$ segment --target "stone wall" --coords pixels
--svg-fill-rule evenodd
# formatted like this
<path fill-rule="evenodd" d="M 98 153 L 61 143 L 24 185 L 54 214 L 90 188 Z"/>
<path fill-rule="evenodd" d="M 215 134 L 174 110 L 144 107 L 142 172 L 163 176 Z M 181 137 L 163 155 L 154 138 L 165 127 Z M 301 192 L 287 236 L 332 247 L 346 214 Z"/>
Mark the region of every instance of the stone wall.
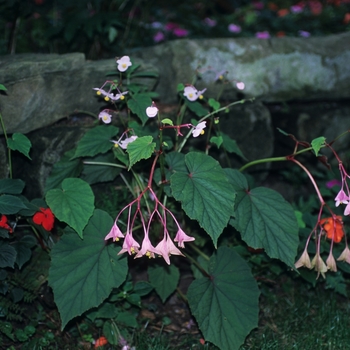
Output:
<path fill-rule="evenodd" d="M 160 103 L 167 105 L 177 103 L 176 87 L 178 83 L 191 83 L 195 71 L 200 66 L 201 78 L 196 84 L 198 89 L 207 88 L 206 96 L 215 97 L 222 87 L 214 80 L 217 74 L 227 70 L 227 77 L 230 81 L 225 87 L 222 98 L 231 102 L 239 98 L 256 98 L 255 102 L 231 110 L 225 117 L 221 118 L 222 125 L 245 151 L 245 155 L 249 160 L 271 156 L 275 151 L 274 137 L 276 128 L 285 125 L 298 136 L 310 140 L 318 133 L 327 133 L 326 137 L 332 138 L 341 130 L 349 129 L 350 117 L 350 32 L 326 37 L 312 38 L 275 38 L 267 40 L 251 39 L 230 39 L 176 40 L 152 47 L 136 50 L 129 55 L 140 65 L 142 70 L 159 72 L 159 79 L 148 79 L 147 84 L 160 94 Z M 87 112 L 97 115 L 104 104 L 94 93 L 92 87 L 100 87 L 106 79 L 106 73 L 117 72 L 114 58 L 94 62 L 86 61 L 84 55 L 79 52 L 63 55 L 41 55 L 29 54 L 0 57 L 0 83 L 6 86 L 9 91 L 0 94 L 0 107 L 8 133 L 18 132 L 27 133 L 30 138 L 35 137 L 36 130 L 47 127 L 68 116 L 83 114 Z M 290 105 L 296 102 L 300 106 L 290 114 L 278 114 L 280 119 L 271 118 L 275 107 L 283 109 L 284 102 Z M 243 93 L 237 90 L 235 81 L 242 81 L 246 84 Z M 5 164 L 0 164 L 0 178 L 6 176 L 7 170 Z M 3 140 L 0 144 L 0 154 L 4 153 Z M 345 148 L 350 143 L 345 139 L 341 146 Z M 325 104 L 331 108 L 318 108 L 321 103 Z M 299 107 L 305 103 L 305 110 Z"/>

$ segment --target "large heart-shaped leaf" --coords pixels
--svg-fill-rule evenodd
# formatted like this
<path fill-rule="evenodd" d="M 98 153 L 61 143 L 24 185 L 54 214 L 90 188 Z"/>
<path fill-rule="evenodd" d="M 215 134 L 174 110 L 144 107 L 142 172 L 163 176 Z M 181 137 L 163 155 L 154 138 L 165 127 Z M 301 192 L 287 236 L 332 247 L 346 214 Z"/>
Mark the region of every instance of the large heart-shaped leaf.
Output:
<path fill-rule="evenodd" d="M 75 153 L 74 158 L 79 157 L 90 156 L 94 156 L 100 153 L 105 153 L 113 147 L 113 143 L 111 141 L 115 135 L 117 135 L 120 129 L 112 125 L 100 125 L 88 131 L 82 138 L 79 142 Z"/>
<path fill-rule="evenodd" d="M 246 178 L 236 170 L 226 168 L 226 172 L 229 177 L 230 181 L 237 191 L 237 196 L 235 210 L 235 217 L 230 222 L 241 234 L 244 241 L 252 248 L 264 248 L 267 254 L 272 258 L 278 258 L 290 266 L 294 266 L 295 259 L 299 242 L 298 231 L 298 223 L 292 207 L 279 193 L 269 188 L 259 187 L 253 189 L 249 189 Z"/>
<path fill-rule="evenodd" d="M 49 274 L 49 284 L 53 289 L 55 300 L 61 316 L 63 329 L 69 320 L 94 307 L 99 306 L 102 302 L 111 292 L 113 288 L 116 288 L 124 282 L 127 272 L 127 260 L 125 255 L 117 256 L 120 249 L 117 244 L 108 244 L 104 239 L 110 230 L 113 224 L 113 219 L 105 212 L 101 210 L 96 210 L 90 220 L 84 231 L 84 239 L 82 240 L 73 233 L 64 234 L 60 240 L 54 247 L 51 253 L 52 262 Z"/>
<path fill-rule="evenodd" d="M 188 290 L 187 296 L 192 313 L 195 317 L 206 340 L 211 342 L 223 350 L 231 350 L 238 349 L 243 342 L 245 338 L 253 328 L 257 327 L 259 309 L 258 304 L 259 292 L 256 281 L 253 277 L 247 264 L 234 250 L 226 247 L 220 247 L 215 254 L 211 257 L 209 262 L 208 277 L 204 277 L 193 281 Z"/>
<path fill-rule="evenodd" d="M 149 279 L 151 284 L 155 289 L 157 293 L 160 297 L 163 303 L 164 303 L 167 298 L 175 291 L 179 281 L 180 277 L 180 273 L 177 267 L 173 265 L 168 266 L 162 265 L 164 266 L 149 266 L 148 271 Z"/>
<path fill-rule="evenodd" d="M 190 152 L 185 157 L 185 162 L 188 170 L 186 172 L 178 171 L 173 174 L 170 179 L 172 192 L 176 200 L 181 201 L 182 207 L 188 216 L 192 219 L 196 219 L 200 225 L 210 236 L 216 246 L 218 238 L 227 224 L 233 213 L 235 197 L 235 191 L 232 185 L 228 181 L 226 174 L 217 161 L 211 157 L 202 153 Z"/>
<path fill-rule="evenodd" d="M 127 152 L 129 155 L 130 162 L 129 166 L 129 170 L 134 164 L 142 159 L 146 159 L 150 158 L 154 151 L 156 144 L 157 143 L 152 142 L 153 140 L 152 136 L 143 136 L 145 137 L 140 137 L 135 140 L 127 145 Z"/>
<path fill-rule="evenodd" d="M 62 189 L 53 189 L 47 192 L 46 196 L 46 200 L 49 206 L 56 217 L 70 226 L 82 237 L 82 232 L 93 212 L 94 208 L 94 195 L 90 186 L 83 180 L 76 178 L 67 178 L 62 183 Z"/>

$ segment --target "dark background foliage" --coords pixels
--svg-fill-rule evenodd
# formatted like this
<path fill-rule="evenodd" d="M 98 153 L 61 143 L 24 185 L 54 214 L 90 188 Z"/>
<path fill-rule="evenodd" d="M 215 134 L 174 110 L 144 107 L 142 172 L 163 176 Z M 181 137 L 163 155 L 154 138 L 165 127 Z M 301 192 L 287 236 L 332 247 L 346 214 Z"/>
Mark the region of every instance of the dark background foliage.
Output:
<path fill-rule="evenodd" d="M 0 0 L 0 8 L 2 33 L 0 39 L 0 54 L 32 52 L 41 53 L 51 53 L 84 52 L 89 59 L 105 58 L 129 52 L 133 48 L 143 47 L 178 38 L 253 37 L 259 32 L 266 31 L 272 36 L 324 35 L 350 30 L 350 0 L 318 1 L 302 1 L 280 0 L 271 1 L 221 0 L 202 1 L 196 0 L 114 0 L 59 0 Z"/>

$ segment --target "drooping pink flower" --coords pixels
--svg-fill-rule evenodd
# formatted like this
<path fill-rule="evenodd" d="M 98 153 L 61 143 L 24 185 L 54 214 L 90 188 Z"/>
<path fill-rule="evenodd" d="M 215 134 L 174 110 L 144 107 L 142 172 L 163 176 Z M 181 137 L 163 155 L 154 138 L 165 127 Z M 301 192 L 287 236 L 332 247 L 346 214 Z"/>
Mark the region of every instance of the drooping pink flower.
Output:
<path fill-rule="evenodd" d="M 241 31 L 241 27 L 238 25 L 232 23 L 228 25 L 228 31 L 232 33 L 240 33 Z"/>
<path fill-rule="evenodd" d="M 124 238 L 124 236 L 120 229 L 119 228 L 116 224 L 117 223 L 114 223 L 109 233 L 108 234 L 105 238 L 105 240 L 109 240 L 107 239 L 112 238 L 114 242 L 115 241 L 119 241 L 119 238 Z"/>
<path fill-rule="evenodd" d="M 348 263 L 349 265 L 350 263 L 350 250 L 347 245 L 347 247 L 343 250 L 343 251 L 339 257 L 336 259 L 339 261 L 344 261 Z"/>
<path fill-rule="evenodd" d="M 340 203 L 341 204 L 348 204 L 350 199 L 349 196 L 346 195 L 343 189 L 341 189 L 335 198 L 335 206 L 338 207 Z"/>
<path fill-rule="evenodd" d="M 148 232 L 146 232 L 142 244 L 141 250 L 139 250 L 135 257 L 136 259 L 145 255 L 149 257 L 149 258 L 153 258 L 155 257 L 154 254 L 160 254 L 152 244 L 149 238 Z"/>
<path fill-rule="evenodd" d="M 130 256 L 131 255 L 138 252 L 140 247 L 139 243 L 134 239 L 131 232 L 127 232 L 127 233 L 124 239 L 123 245 L 121 251 L 117 254 L 119 255 L 125 252 L 128 252 Z"/>
<path fill-rule="evenodd" d="M 165 231 L 164 238 L 158 244 L 155 248 L 157 250 L 158 254 L 162 255 L 167 264 L 170 265 L 170 258 L 169 260 L 170 255 L 180 255 L 184 256 L 179 249 L 175 246 L 168 233 L 166 232 Z"/>
<path fill-rule="evenodd" d="M 346 206 L 345 211 L 344 209 L 344 214 L 345 216 L 350 215 L 350 201 Z"/>
<path fill-rule="evenodd" d="M 186 234 L 183 230 L 179 228 L 179 229 L 175 237 L 174 241 L 177 242 L 178 242 L 178 246 L 185 249 L 184 242 L 188 242 L 196 240 L 194 239 L 196 238 L 186 235 Z"/>
<path fill-rule="evenodd" d="M 334 272 L 337 272 L 337 269 L 336 262 L 332 253 L 330 252 L 328 257 L 326 261 L 326 265 L 328 269 Z"/>
<path fill-rule="evenodd" d="M 311 263 L 309 255 L 306 249 L 305 249 L 298 261 L 295 263 L 295 267 L 298 268 L 302 267 L 303 266 L 307 267 L 307 268 L 311 269 Z"/>

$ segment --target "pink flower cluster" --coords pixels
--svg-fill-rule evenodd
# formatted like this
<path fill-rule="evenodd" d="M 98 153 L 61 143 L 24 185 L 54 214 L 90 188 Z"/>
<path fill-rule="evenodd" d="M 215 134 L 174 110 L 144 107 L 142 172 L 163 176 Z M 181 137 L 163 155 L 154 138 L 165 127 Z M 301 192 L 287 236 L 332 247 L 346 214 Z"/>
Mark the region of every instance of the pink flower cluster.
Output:
<path fill-rule="evenodd" d="M 344 209 L 344 214 L 345 216 L 350 215 L 350 194 L 348 185 L 345 179 L 350 178 L 350 177 L 347 173 L 342 163 L 341 161 L 339 164 L 339 169 L 341 176 L 341 190 L 340 190 L 335 198 L 335 204 L 337 208 L 340 204 L 346 204 L 345 211 Z"/>
<path fill-rule="evenodd" d="M 196 238 L 187 235 L 181 228 L 173 213 L 160 202 L 152 188 L 148 185 L 137 198 L 130 203 L 120 211 L 116 218 L 113 226 L 108 234 L 105 238 L 106 241 L 111 238 L 115 241 L 119 241 L 120 238 L 124 238 L 122 248 L 119 254 L 126 252 L 130 255 L 135 254 L 135 258 L 139 258 L 145 256 L 153 258 L 158 255 L 163 257 L 167 264 L 170 264 L 170 255 L 183 255 L 181 251 L 175 246 L 174 242 L 177 242 L 178 247 L 185 248 L 184 243 L 192 241 Z M 157 218 L 163 227 L 163 237 L 156 246 L 153 245 L 149 237 L 150 229 L 152 221 Z M 141 198 L 149 191 L 155 203 L 154 209 L 150 215 L 147 222 L 141 209 Z M 133 237 L 133 230 L 137 217 L 140 219 L 143 230 L 143 238 L 140 246 L 139 242 Z M 117 225 L 120 216 L 125 210 L 128 210 L 128 216 L 125 236 Z M 173 242 L 167 228 L 167 219 L 168 215 L 172 218 L 178 230 Z M 136 208 L 134 210 L 133 208 L 135 204 Z"/>

